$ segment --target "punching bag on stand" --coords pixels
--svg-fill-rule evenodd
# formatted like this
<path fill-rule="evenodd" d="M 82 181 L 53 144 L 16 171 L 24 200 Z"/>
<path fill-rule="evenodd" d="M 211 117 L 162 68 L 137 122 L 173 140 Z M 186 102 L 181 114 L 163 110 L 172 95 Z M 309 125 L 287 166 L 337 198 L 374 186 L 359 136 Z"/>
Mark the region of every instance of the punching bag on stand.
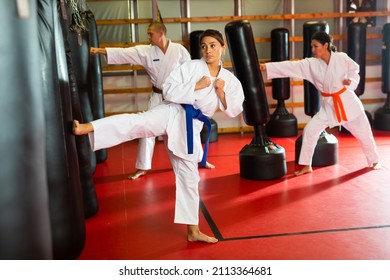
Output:
<path fill-rule="evenodd" d="M 44 103 L 46 138 L 46 162 L 52 237 L 54 259 L 76 259 L 84 248 L 85 240 L 85 224 L 79 175 L 76 143 L 72 130 L 72 122 L 73 118 L 69 90 L 69 85 L 63 37 L 59 19 L 60 1 L 38 0 L 39 36 L 41 52 L 41 72 L 43 84 L 42 92 Z"/>
<path fill-rule="evenodd" d="M 272 137 L 289 137 L 297 135 L 297 118 L 286 109 L 284 101 L 290 98 L 290 78 L 279 78 L 277 79 L 272 79 L 272 97 L 277 100 L 277 107 L 271 116 L 269 121 L 266 125 L 267 134 Z M 287 28 L 276 28 L 271 31 L 271 61 L 273 62 L 289 60 L 289 33 Z"/>
<path fill-rule="evenodd" d="M 265 133 L 265 126 L 269 119 L 269 111 L 264 84 L 260 69 L 251 26 L 249 21 L 243 20 L 229 22 L 225 27 L 225 31 L 235 74 L 243 86 L 245 98 L 243 105 L 243 114 L 245 122 L 249 125 L 254 126 L 255 134 L 250 144 L 246 145 L 239 153 L 240 165 L 240 176 L 245 179 L 260 180 L 279 178 L 285 175 L 287 171 L 284 148 L 272 142 Z"/>
<path fill-rule="evenodd" d="M 190 51 L 191 59 L 200 59 L 202 58 L 202 54 L 200 44 L 200 36 L 202 35 L 203 31 L 204 30 L 195 30 L 197 31 L 192 31 L 190 34 Z M 201 138 L 201 142 L 204 143 L 207 141 L 207 137 L 209 137 L 209 142 L 214 142 L 218 140 L 218 126 L 216 121 L 212 119 L 210 119 L 211 127 L 211 131 L 209 135 L 207 125 L 203 125 L 200 136 Z"/>
<path fill-rule="evenodd" d="M 36 6 L 36 1 L 30 0 L 26 1 L 0 1 L 0 23 L 3 28 L 0 43 L 0 62 L 0 121 L 2 131 L 0 137 L 0 260 L 52 260 L 52 238 L 50 224 L 49 205 L 45 151 L 45 125 L 42 92 L 42 87 Z M 4 275 L 4 279 L 13 277 Z"/>
<path fill-rule="evenodd" d="M 88 136 L 78 137 L 75 137 L 79 167 L 80 181 L 82 190 L 84 214 L 87 219 L 97 213 L 98 209 L 98 203 L 93 180 L 93 174 L 91 166 L 91 148 Z M 72 54 L 69 42 L 69 38 L 71 22 L 71 10 L 68 2 L 61 5 L 61 15 L 60 19 L 63 33 L 69 80 L 72 112 L 74 119 L 82 120 L 82 114 L 76 78 L 75 76 L 72 58 Z"/>
<path fill-rule="evenodd" d="M 383 27 L 383 35 L 382 58 L 382 92 L 387 95 L 385 104 L 374 113 L 374 128 L 379 130 L 390 131 L 390 23 L 386 23 Z"/>
<path fill-rule="evenodd" d="M 338 159 L 338 140 L 334 135 L 330 134 L 324 130 L 320 135 L 313 155 L 312 164 L 314 166 L 328 166 L 337 163 Z M 320 110 L 320 94 L 313 84 L 308 81 L 304 80 L 304 102 L 305 114 L 312 117 Z M 312 57 L 311 46 L 311 38 L 314 33 L 318 31 L 322 31 L 329 32 L 329 24 L 325 21 L 311 21 L 303 23 L 304 57 Z M 295 160 L 298 164 L 302 143 L 302 136 L 297 138 L 295 145 Z"/>
<path fill-rule="evenodd" d="M 348 56 L 352 58 L 359 66 L 359 70 L 360 80 L 358 85 L 354 93 L 359 97 L 364 94 L 365 87 L 366 67 L 366 23 L 356 22 L 357 23 L 352 22 L 348 27 L 348 45 L 347 52 Z M 365 111 L 370 124 L 372 123 L 372 117 L 369 112 Z M 345 133 L 350 133 L 346 128 L 342 127 L 340 132 Z"/>

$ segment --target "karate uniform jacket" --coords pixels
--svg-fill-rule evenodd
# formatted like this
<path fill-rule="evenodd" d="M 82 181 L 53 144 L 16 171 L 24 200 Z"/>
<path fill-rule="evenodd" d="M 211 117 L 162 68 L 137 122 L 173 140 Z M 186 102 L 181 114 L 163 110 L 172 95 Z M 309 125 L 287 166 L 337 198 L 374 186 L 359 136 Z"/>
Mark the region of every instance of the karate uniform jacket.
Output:
<path fill-rule="evenodd" d="M 226 115 L 232 118 L 237 116 L 242 112 L 243 108 L 244 95 L 242 86 L 239 80 L 229 71 L 221 67 L 221 69 L 217 77 L 225 81 L 224 91 L 227 105 L 226 110 L 220 101 L 215 90 L 214 85 L 215 78 L 212 78 L 204 59 L 188 61 L 174 70 L 167 78 L 163 86 L 163 94 L 165 102 L 172 102 L 171 106 L 178 106 L 179 112 L 170 119 L 167 130 L 168 138 L 168 148 L 176 155 L 182 158 L 193 160 L 197 160 L 201 158 L 203 152 L 201 144 L 200 133 L 203 127 L 203 122 L 196 119 L 193 120 L 193 126 L 194 136 L 193 140 L 194 146 L 194 154 L 188 154 L 187 147 L 185 110 L 179 104 L 191 104 L 209 118 L 211 118 L 218 108 Z M 207 76 L 211 78 L 211 85 L 208 87 L 195 92 L 195 85 L 203 76 Z"/>
<path fill-rule="evenodd" d="M 347 78 L 353 82 L 347 88 L 347 90 L 340 95 L 348 121 L 353 120 L 361 114 L 364 114 L 364 109 L 360 100 L 356 95 L 354 91 L 358 84 L 360 79 L 359 72 L 359 65 L 350 58 L 347 54 L 340 52 L 331 52 L 330 60 L 328 66 L 322 59 L 314 58 L 308 58 L 297 61 L 272 62 L 266 64 L 267 79 L 282 78 L 287 77 L 304 79 L 312 83 L 320 92 L 329 93 L 334 93 L 339 91 L 344 87 L 343 80 Z M 345 123 L 345 121 L 338 122 L 336 115 L 332 97 L 321 97 L 321 106 L 318 113 L 318 117 L 329 122 L 329 127 L 333 127 Z"/>

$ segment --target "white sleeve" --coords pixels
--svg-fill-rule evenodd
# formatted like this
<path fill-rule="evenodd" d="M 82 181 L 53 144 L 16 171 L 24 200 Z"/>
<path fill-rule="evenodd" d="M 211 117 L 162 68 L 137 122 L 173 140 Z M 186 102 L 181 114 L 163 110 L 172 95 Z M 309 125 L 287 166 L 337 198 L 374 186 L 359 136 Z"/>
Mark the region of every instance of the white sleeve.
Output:
<path fill-rule="evenodd" d="M 242 86 L 239 80 L 232 74 L 231 73 L 230 78 L 226 77 L 225 78 L 225 88 L 224 88 L 227 107 L 226 110 L 224 107 L 222 103 L 223 102 L 219 102 L 219 108 L 223 113 L 229 117 L 233 118 L 240 114 L 243 110 L 244 94 Z"/>
<path fill-rule="evenodd" d="M 110 64 L 128 64 L 141 65 L 145 65 L 145 63 L 147 55 L 145 51 L 147 50 L 147 46 L 135 46 L 137 47 L 121 48 L 106 48 L 107 54 L 107 63 Z"/>
<path fill-rule="evenodd" d="M 266 63 L 266 67 L 267 79 L 284 78 L 288 77 L 293 78 L 304 79 L 312 82 L 313 78 L 310 74 L 310 58 L 297 61 L 288 61 L 274 62 Z"/>
<path fill-rule="evenodd" d="M 360 74 L 359 76 L 360 67 L 356 62 L 346 55 L 346 61 L 348 69 L 348 71 L 345 77 L 351 80 L 351 84 L 348 87 L 349 89 L 353 91 L 357 88 L 360 81 Z"/>
<path fill-rule="evenodd" d="M 195 100 L 194 94 L 196 83 L 196 77 L 193 75 L 198 71 L 193 71 L 196 66 L 193 61 L 189 61 L 174 69 L 166 79 L 162 86 L 164 99 L 171 102 L 181 104 L 194 104 Z"/>

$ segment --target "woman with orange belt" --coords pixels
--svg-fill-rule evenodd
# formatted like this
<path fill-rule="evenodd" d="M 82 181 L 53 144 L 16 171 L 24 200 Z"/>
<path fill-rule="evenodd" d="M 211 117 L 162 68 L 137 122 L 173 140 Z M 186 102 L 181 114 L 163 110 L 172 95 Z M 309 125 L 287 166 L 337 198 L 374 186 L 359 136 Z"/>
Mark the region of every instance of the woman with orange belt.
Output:
<path fill-rule="evenodd" d="M 324 31 L 319 31 L 313 34 L 311 42 L 311 49 L 314 56 L 298 61 L 291 61 L 273 62 L 260 65 L 261 70 L 266 71 L 268 79 L 288 77 L 304 79 L 312 83 L 321 93 L 321 106 L 319 112 L 313 116 L 306 126 L 303 133 L 303 141 L 298 163 L 303 166 L 301 170 L 295 172 L 295 175 L 300 175 L 312 172 L 312 159 L 319 135 L 327 127 L 331 127 L 342 125 L 351 132 L 352 135 L 358 139 L 360 144 L 367 159 L 368 165 L 374 169 L 380 169 L 379 156 L 376 145 L 369 122 L 360 99 L 356 95 L 354 91 L 357 87 L 360 79 L 359 72 L 359 65 L 352 60 L 348 55 L 342 52 L 337 52 L 332 43 L 331 37 Z"/>

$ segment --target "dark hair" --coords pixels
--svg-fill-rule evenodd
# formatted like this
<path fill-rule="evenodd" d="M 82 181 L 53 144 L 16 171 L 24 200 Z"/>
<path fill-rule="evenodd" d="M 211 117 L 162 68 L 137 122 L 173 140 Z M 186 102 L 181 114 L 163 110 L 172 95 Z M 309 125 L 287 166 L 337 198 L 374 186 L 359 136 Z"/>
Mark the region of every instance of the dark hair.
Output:
<path fill-rule="evenodd" d="M 319 42 L 323 45 L 326 43 L 328 43 L 328 48 L 329 52 L 334 52 L 336 51 L 336 47 L 333 44 L 333 40 L 331 36 L 327 33 L 324 31 L 317 31 L 312 35 L 311 40 L 315 40 Z"/>
<path fill-rule="evenodd" d="M 225 44 L 223 37 L 223 36 L 219 31 L 211 29 L 207 29 L 201 34 L 199 39 L 201 43 L 204 37 L 212 37 L 216 39 L 223 47 Z"/>
<path fill-rule="evenodd" d="M 150 23 L 148 27 L 151 28 L 153 28 L 158 32 L 162 31 L 164 34 L 167 34 L 167 29 L 164 23 L 155 21 L 155 22 Z"/>

